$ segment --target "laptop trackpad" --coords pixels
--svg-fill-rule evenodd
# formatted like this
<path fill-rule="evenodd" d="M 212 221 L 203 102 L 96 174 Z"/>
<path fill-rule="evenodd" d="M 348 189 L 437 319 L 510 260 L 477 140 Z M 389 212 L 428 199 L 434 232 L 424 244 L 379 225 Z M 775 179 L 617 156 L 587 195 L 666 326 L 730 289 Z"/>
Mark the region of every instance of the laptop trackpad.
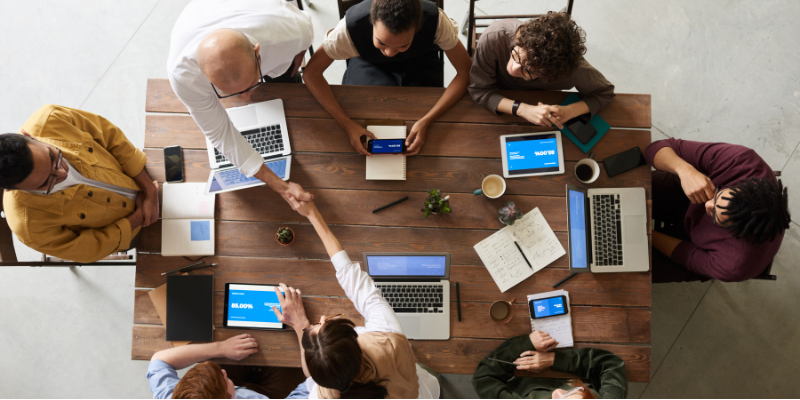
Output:
<path fill-rule="evenodd" d="M 419 317 L 405 317 L 398 315 L 398 318 L 406 336 L 410 338 L 419 338 L 421 335 L 421 325 Z"/>
<path fill-rule="evenodd" d="M 245 107 L 245 108 L 230 110 L 228 111 L 231 120 L 238 129 L 246 127 L 250 127 L 258 124 L 258 119 L 255 107 Z"/>
<path fill-rule="evenodd" d="M 632 216 L 625 216 L 624 219 L 625 243 L 640 243 L 644 242 L 646 235 L 642 235 L 645 231 L 646 233 L 645 220 L 644 216 L 638 215 Z"/>

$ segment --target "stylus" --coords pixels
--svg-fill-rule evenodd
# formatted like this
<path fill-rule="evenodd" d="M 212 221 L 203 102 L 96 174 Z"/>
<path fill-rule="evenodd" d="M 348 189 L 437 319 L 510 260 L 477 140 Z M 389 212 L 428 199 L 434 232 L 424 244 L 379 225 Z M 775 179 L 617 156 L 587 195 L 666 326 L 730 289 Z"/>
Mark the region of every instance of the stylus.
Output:
<path fill-rule="evenodd" d="M 173 272 L 177 272 L 187 268 L 189 268 L 203 263 L 205 261 L 199 261 L 192 264 L 176 269 L 168 271 L 161 273 L 161 275 L 165 275 Z"/>
<path fill-rule="evenodd" d="M 553 288 L 555 288 L 568 280 L 578 274 L 574 273 L 572 274 L 571 274 L 554 285 L 553 284 Z"/>
<path fill-rule="evenodd" d="M 408 200 L 408 196 L 406 196 L 398 200 L 384 206 L 377 208 L 372 211 L 372 213 L 375 213 L 382 210 L 392 206 L 400 203 L 404 201 Z"/>
<path fill-rule="evenodd" d="M 521 248 L 515 240 L 514 242 L 515 244 L 518 249 L 522 255 L 524 259 L 531 269 L 533 269 L 531 265 Z"/>

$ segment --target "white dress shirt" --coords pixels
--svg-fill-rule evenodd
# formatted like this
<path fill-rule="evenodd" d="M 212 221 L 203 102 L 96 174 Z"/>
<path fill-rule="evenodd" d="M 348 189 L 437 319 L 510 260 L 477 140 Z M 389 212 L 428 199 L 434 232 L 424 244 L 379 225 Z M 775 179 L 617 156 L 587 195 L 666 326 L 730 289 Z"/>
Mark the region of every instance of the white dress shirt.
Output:
<path fill-rule="evenodd" d="M 244 174 L 251 178 L 264 163 L 263 157 L 253 148 L 234 126 L 213 90 L 210 82 L 201 71 L 196 56 L 198 44 L 212 31 L 222 28 L 234 29 L 245 34 L 253 44 L 260 44 L 261 73 L 274 78 L 282 75 L 292 63 L 295 56 L 310 47 L 313 37 L 313 29 L 310 16 L 298 9 L 294 3 L 283 0 L 194 0 L 186 6 L 175 24 L 172 32 L 167 67 L 169 80 L 175 93 L 188 109 L 195 121 L 214 147 L 218 150 Z"/>
<path fill-rule="evenodd" d="M 336 276 L 347 297 L 352 301 L 355 308 L 365 318 L 365 327 L 355 327 L 355 331 L 359 334 L 370 332 L 388 332 L 404 334 L 402 327 L 393 309 L 383 297 L 380 291 L 375 285 L 371 277 L 361 269 L 359 264 L 351 261 L 346 252 L 343 250 L 333 256 L 332 261 L 336 270 Z M 419 381 L 419 399 L 438 399 L 439 393 L 439 384 L 437 379 L 417 364 L 416 368 Z M 315 399 L 319 398 L 318 386 L 312 377 L 308 377 L 306 383 L 309 393 L 309 399 Z"/>

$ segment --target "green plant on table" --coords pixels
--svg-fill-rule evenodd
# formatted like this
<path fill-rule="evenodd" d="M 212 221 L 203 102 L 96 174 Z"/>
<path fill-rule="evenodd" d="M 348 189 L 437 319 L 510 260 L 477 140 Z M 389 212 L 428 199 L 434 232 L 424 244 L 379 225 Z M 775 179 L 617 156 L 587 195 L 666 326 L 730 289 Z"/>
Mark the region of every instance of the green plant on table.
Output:
<path fill-rule="evenodd" d="M 505 206 L 499 209 L 499 219 L 503 224 L 508 225 L 513 225 L 515 221 L 523 216 L 523 214 L 517 207 L 514 202 L 508 201 Z"/>
<path fill-rule="evenodd" d="M 277 233 L 277 237 L 278 241 L 285 244 L 288 243 L 292 242 L 293 238 L 293 233 L 291 229 L 289 228 L 283 227 L 278 229 Z"/>
<path fill-rule="evenodd" d="M 444 214 L 452 212 L 449 201 L 449 195 L 442 198 L 442 194 L 440 190 L 436 189 L 432 189 L 427 192 L 428 194 L 421 210 L 425 214 L 425 218 L 431 214 Z"/>

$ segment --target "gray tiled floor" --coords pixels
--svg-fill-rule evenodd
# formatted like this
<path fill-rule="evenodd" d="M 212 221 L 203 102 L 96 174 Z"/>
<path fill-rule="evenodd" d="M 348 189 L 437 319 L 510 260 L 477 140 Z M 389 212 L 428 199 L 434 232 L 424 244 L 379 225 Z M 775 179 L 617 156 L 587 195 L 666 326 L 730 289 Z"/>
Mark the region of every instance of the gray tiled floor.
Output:
<path fill-rule="evenodd" d="M 587 32 L 588 60 L 614 82 L 618 92 L 652 94 L 654 139 L 670 136 L 696 140 L 733 142 L 753 147 L 774 169 L 781 170 L 790 192 L 800 188 L 800 73 L 800 55 L 794 43 L 800 32 L 794 18 L 800 14 L 800 2 L 599 0 L 576 2 L 574 18 Z M 101 114 L 120 126 L 137 146 L 143 145 L 146 78 L 164 78 L 170 28 L 188 0 L 141 0 L 129 3 L 94 0 L 41 0 L 24 2 L 0 1 L 3 22 L 0 26 L 0 83 L 3 132 L 15 130 L 42 104 L 52 103 L 81 108 Z M 656 285 L 653 290 L 651 383 L 631 383 L 629 397 L 796 397 L 794 382 L 800 371 L 800 321 L 797 310 L 800 274 L 795 265 L 800 256 L 800 226 L 792 225 L 774 266 L 777 282 L 756 281 L 734 284 L 713 283 Z M 58 268 L 3 268 L 0 283 L 0 349 L 0 397 L 150 397 L 145 380 L 146 361 L 130 361 L 133 268 L 84 267 L 74 271 Z M 517 13 L 530 5 L 530 11 L 562 8 L 565 1 L 480 0 L 477 9 L 486 14 Z M 315 47 L 320 44 L 323 33 L 334 26 L 338 17 L 335 0 L 312 0 L 309 9 L 315 24 Z M 445 394 L 452 397 L 474 397 L 468 376 L 445 376 Z M 466 0 L 445 0 L 445 11 L 460 24 L 467 9 Z M 325 75 L 331 83 L 340 82 L 345 63 L 337 61 Z M 800 216 L 800 199 L 790 196 L 790 208 Z M 37 255 L 20 249 L 29 260 Z M 449 65 L 445 76 L 455 75 Z"/>

